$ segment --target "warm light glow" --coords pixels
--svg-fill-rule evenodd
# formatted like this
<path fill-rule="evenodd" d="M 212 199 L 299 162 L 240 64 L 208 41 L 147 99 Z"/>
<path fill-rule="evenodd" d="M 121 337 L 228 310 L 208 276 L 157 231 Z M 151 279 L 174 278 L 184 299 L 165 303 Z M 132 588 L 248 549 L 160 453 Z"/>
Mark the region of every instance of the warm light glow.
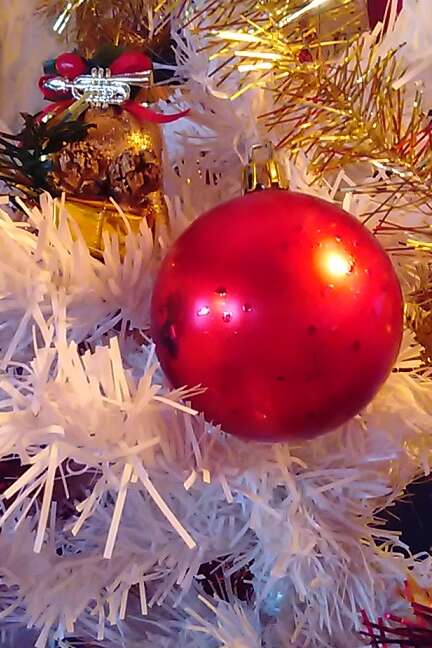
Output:
<path fill-rule="evenodd" d="M 228 31 L 226 30 L 216 31 L 216 36 L 222 40 L 229 40 L 243 42 L 257 43 L 261 42 L 259 38 L 253 35 L 242 32 Z"/>
<path fill-rule="evenodd" d="M 148 133 L 144 133 L 139 130 L 136 130 L 129 133 L 126 139 L 128 147 L 132 148 L 133 150 L 137 152 L 145 150 L 151 150 L 153 143 L 152 139 Z"/>
<path fill-rule="evenodd" d="M 269 70 L 273 68 L 273 63 L 267 62 L 260 62 L 262 63 L 252 64 L 242 64 L 238 65 L 238 70 L 241 72 L 253 71 L 258 70 Z"/>
<path fill-rule="evenodd" d="M 351 272 L 352 268 L 352 260 L 346 255 L 340 252 L 336 252 L 332 251 L 327 253 L 323 257 L 323 264 L 325 268 L 330 275 L 334 277 L 341 277 L 347 275 Z"/>
<path fill-rule="evenodd" d="M 235 50 L 234 53 L 236 56 L 241 57 L 258 59 L 267 60 L 280 60 L 282 57 L 282 55 L 275 53 L 269 52 L 265 52 L 246 50 Z"/>
<path fill-rule="evenodd" d="M 317 9 L 329 1 L 327 0 L 311 0 L 311 2 L 302 8 L 283 18 L 279 23 L 279 27 L 284 27 L 288 24 L 299 19 L 299 18 L 313 9 Z"/>
<path fill-rule="evenodd" d="M 64 9 L 57 18 L 53 26 L 53 30 L 58 34 L 61 35 L 70 21 L 72 16 L 72 13 L 82 5 L 85 0 L 73 0 L 69 1 Z"/>

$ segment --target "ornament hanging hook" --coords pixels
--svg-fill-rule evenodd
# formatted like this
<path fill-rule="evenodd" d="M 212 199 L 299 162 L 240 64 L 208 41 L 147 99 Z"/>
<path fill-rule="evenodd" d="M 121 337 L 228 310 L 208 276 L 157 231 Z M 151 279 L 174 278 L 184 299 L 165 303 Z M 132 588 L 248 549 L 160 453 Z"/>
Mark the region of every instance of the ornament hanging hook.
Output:
<path fill-rule="evenodd" d="M 289 185 L 282 167 L 276 158 L 273 144 L 270 141 L 263 144 L 255 144 L 251 146 L 247 165 L 243 169 L 242 179 L 243 193 L 247 193 L 255 191 L 259 191 L 271 188 L 287 189 Z"/>

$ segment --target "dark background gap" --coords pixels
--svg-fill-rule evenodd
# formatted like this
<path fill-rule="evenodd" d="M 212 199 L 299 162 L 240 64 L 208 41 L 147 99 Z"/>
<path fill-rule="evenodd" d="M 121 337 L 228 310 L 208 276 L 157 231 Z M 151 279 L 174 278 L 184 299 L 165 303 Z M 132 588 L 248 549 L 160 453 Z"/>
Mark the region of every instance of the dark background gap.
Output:
<path fill-rule="evenodd" d="M 409 546 L 412 553 L 415 554 L 419 552 L 430 552 L 432 545 L 432 476 L 430 477 L 422 477 L 410 484 L 406 489 L 402 499 L 392 506 L 380 512 L 379 517 L 385 521 L 385 528 L 388 530 L 401 531 L 401 540 Z"/>

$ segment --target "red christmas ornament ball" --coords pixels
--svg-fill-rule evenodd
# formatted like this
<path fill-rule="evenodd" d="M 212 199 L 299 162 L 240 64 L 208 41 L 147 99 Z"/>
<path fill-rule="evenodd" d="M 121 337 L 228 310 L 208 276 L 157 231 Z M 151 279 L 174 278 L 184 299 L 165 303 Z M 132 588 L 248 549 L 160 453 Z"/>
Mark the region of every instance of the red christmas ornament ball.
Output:
<path fill-rule="evenodd" d="M 271 188 L 232 200 L 202 215 L 180 236 L 163 262 L 155 285 L 152 303 L 152 334 L 162 368 L 175 387 L 203 385 L 207 391 L 192 398 L 192 404 L 210 421 L 221 424 L 226 432 L 251 440 L 272 441 L 314 437 L 335 428 L 355 415 L 371 400 L 390 372 L 399 350 L 403 326 L 403 306 L 400 286 L 390 260 L 372 234 L 350 215 L 331 203 L 306 195 Z"/>

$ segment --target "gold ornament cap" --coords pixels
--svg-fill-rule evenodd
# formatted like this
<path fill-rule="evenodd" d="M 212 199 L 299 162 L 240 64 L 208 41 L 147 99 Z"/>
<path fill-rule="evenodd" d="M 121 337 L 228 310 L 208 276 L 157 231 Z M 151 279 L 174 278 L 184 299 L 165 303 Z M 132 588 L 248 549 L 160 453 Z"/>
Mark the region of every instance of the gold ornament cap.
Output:
<path fill-rule="evenodd" d="M 273 146 L 269 143 L 264 145 L 258 144 L 251 147 L 248 163 L 243 170 L 242 185 L 243 189 L 243 193 L 248 193 L 273 188 L 288 189 L 289 185 L 283 168 L 276 158 L 274 152 Z"/>

